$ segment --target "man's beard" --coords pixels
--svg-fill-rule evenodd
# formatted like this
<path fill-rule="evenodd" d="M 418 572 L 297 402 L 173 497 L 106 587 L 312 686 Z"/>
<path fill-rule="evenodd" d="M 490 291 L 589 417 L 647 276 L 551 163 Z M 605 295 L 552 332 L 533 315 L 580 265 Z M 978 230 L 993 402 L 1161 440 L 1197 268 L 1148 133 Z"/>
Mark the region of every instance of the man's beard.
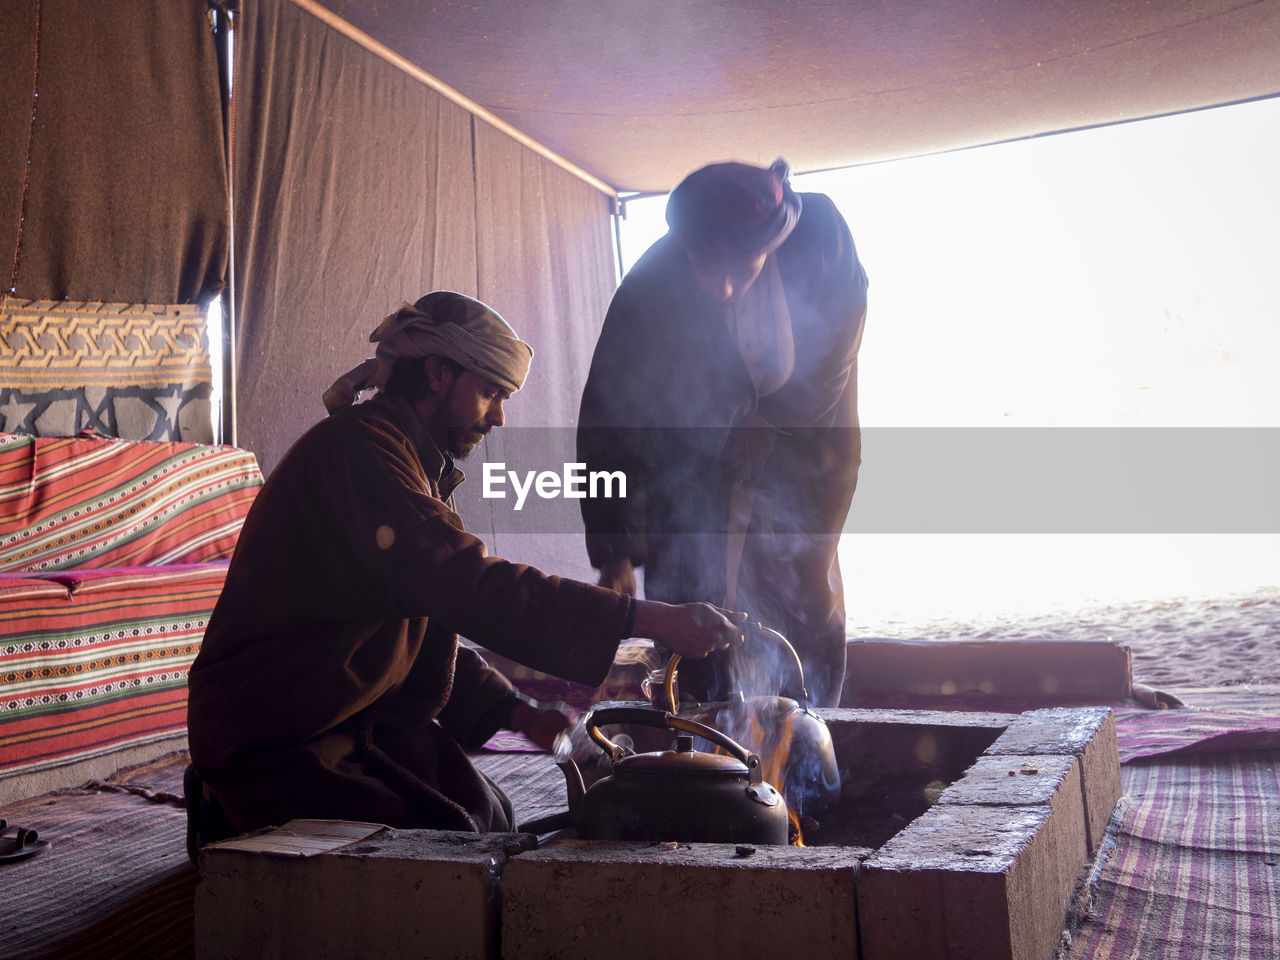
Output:
<path fill-rule="evenodd" d="M 445 434 L 445 450 L 453 460 L 465 460 L 485 437 L 491 428 L 486 421 L 473 421 L 465 424 L 449 423 L 446 419 Z M 450 420 L 454 418 L 447 412 L 453 409 L 455 393 L 459 386 L 456 377 L 441 404 L 446 417 Z"/>
<path fill-rule="evenodd" d="M 474 450 L 484 438 L 487 433 L 479 431 L 472 425 L 467 427 L 450 427 L 447 432 L 446 450 L 454 460 L 465 460 Z"/>

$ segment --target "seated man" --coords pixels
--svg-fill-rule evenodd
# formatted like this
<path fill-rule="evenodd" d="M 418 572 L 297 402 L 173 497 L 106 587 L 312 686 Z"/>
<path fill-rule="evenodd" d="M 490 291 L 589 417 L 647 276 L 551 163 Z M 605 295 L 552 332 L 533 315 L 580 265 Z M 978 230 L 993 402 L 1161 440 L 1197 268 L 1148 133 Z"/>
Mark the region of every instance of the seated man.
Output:
<path fill-rule="evenodd" d="M 501 726 L 525 733 L 545 747 L 568 725 L 564 715 L 519 698 L 508 681 L 458 641 L 458 634 L 539 670 L 593 686 L 603 682 L 621 638 L 648 637 L 687 657 L 700 657 L 742 639 L 736 625 L 746 618 L 703 603 L 675 605 L 642 600 L 486 555 L 485 544 L 465 530 L 451 497 L 463 475 L 453 466 L 504 420 L 503 403 L 523 384 L 533 352 L 494 310 L 467 296 L 441 290 L 404 306 L 375 329 L 376 355 L 339 380 L 324 396 L 331 415 L 302 436 L 275 469 L 252 506 L 189 681 L 189 738 L 193 765 L 237 832 L 301 817 L 369 821 L 399 826 L 499 832 L 516 828 L 511 803 L 467 757 Z M 352 404 L 361 389 L 378 389 L 370 401 Z"/>

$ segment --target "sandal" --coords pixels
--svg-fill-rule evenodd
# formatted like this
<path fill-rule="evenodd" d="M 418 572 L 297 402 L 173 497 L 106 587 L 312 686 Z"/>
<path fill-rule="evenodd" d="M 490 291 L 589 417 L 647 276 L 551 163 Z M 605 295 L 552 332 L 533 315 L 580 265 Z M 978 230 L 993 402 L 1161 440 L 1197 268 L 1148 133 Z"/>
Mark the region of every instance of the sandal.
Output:
<path fill-rule="evenodd" d="M 49 848 L 50 842 L 46 840 L 39 840 L 37 830 L 18 827 L 16 837 L 0 836 L 0 863 L 26 859 L 42 853 Z"/>

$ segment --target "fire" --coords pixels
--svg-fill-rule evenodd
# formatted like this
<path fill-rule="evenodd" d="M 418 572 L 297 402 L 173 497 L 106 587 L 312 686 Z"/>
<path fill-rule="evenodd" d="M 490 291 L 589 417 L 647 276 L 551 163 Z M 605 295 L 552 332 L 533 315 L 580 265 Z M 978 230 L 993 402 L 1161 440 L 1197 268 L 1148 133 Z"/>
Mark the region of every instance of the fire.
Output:
<path fill-rule="evenodd" d="M 766 781 L 776 786 L 785 796 L 787 792 L 785 781 L 786 772 L 792 749 L 795 720 L 800 714 L 789 710 L 783 718 L 774 743 L 770 745 L 764 743 L 764 731 L 758 720 L 754 720 L 756 728 L 760 731 L 762 775 Z M 794 798 L 787 798 L 788 814 L 792 828 L 790 832 L 791 844 L 797 846 L 804 846 L 801 824 Z"/>
<path fill-rule="evenodd" d="M 767 711 L 779 713 L 775 704 L 771 703 L 767 706 L 756 706 L 748 712 L 745 723 L 731 734 L 760 758 L 762 779 L 782 792 L 786 800 L 791 828 L 789 832 L 791 845 L 804 847 L 803 834 L 795 797 L 787 797 L 787 771 L 792 749 L 796 718 L 803 715 L 798 711 L 790 710 L 783 712 L 780 724 L 775 723 L 776 731 L 771 736 L 761 715 Z M 728 754 L 722 747 L 716 747 L 716 752 Z"/>
<path fill-rule="evenodd" d="M 782 696 L 761 696 L 745 698 L 739 692 L 738 701 L 696 719 L 724 732 L 760 759 L 762 779 L 776 788 L 784 797 L 791 826 L 791 845 L 804 846 L 801 812 L 803 805 L 812 804 L 811 809 L 822 809 L 839 798 L 841 776 L 836 763 L 831 738 L 824 722 L 799 702 Z M 676 668 L 682 658 L 677 654 L 672 656 L 662 675 L 662 691 L 671 714 L 678 714 L 678 701 L 675 690 Z M 804 691 L 803 668 L 794 650 L 780 634 L 761 628 L 763 634 L 773 634 L 794 660 L 800 688 Z M 657 677 L 655 673 L 646 682 L 646 693 L 656 705 Z M 716 752 L 728 753 L 717 745 Z"/>

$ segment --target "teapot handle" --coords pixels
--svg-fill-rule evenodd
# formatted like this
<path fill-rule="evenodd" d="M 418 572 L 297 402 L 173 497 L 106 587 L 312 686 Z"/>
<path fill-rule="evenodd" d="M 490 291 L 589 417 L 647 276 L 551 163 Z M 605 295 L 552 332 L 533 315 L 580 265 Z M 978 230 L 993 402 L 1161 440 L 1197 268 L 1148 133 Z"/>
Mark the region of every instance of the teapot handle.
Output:
<path fill-rule="evenodd" d="M 795 649 L 785 637 L 777 631 L 767 627 L 758 621 L 744 625 L 744 629 L 752 634 L 768 638 L 773 641 L 789 655 L 796 675 L 801 693 L 801 702 L 807 705 L 809 700 L 802 663 Z M 675 692 L 675 681 L 677 668 L 682 659 L 681 654 L 672 654 L 665 670 L 663 688 L 668 710 L 673 714 L 679 713 Z"/>
<path fill-rule="evenodd" d="M 700 722 L 668 713 L 640 707 L 608 707 L 592 711 L 584 721 L 592 739 L 617 763 L 624 755 L 623 748 L 611 741 L 599 730 L 599 726 L 611 724 L 639 724 L 697 735 L 721 747 L 746 765 L 751 783 L 759 783 L 762 778 L 761 764 L 758 756 L 725 734 Z"/>

